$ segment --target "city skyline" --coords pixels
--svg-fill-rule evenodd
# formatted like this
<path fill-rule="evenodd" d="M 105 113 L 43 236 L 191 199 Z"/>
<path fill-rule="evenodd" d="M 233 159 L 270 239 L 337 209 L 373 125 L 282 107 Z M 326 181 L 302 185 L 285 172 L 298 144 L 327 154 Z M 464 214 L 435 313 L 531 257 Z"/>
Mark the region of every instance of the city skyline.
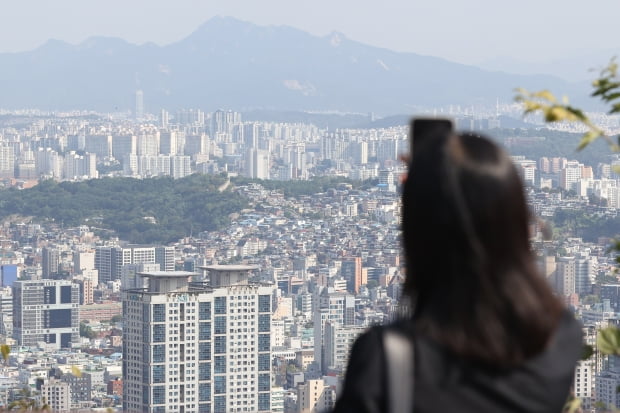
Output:
<path fill-rule="evenodd" d="M 507 299 L 497 314 L 511 312 L 510 284 L 494 288 L 490 278 L 504 275 L 509 253 L 487 247 L 486 233 L 505 235 L 471 212 L 512 202 L 518 230 L 505 240 L 523 248 L 509 276 L 537 273 L 581 324 L 583 341 L 594 353 L 577 362 L 571 391 L 585 413 L 620 407 L 620 364 L 604 351 L 601 329 L 620 327 L 620 150 L 600 138 L 583 151 L 577 149 L 585 124 L 549 122 L 514 99 L 514 87 L 569 96 L 572 104 L 615 141 L 620 132 L 620 114 L 587 105 L 591 100 L 588 68 L 603 66 L 620 51 L 614 36 L 620 2 L 597 3 L 471 0 L 368 1 L 212 0 L 22 1 L 4 5 L 0 37 L 0 312 L 0 348 L 3 358 L 0 409 L 79 411 L 202 413 L 248 412 L 309 413 L 332 410 L 338 397 L 345 401 L 356 366 L 366 331 L 420 312 L 431 316 L 451 307 L 471 291 L 438 284 L 425 302 L 408 299 L 427 290 L 405 278 L 421 274 L 417 257 L 430 252 L 436 268 L 462 268 L 459 288 L 483 274 L 490 295 Z M 412 158 L 410 115 L 450 118 L 456 135 L 470 131 L 484 138 L 445 136 L 456 163 L 438 174 L 461 174 L 446 182 L 418 165 L 451 163 L 416 144 Z M 538 361 L 550 354 L 539 339 L 538 353 L 517 351 L 514 368 L 533 370 L 539 384 Z M 455 333 L 492 331 L 497 323 L 476 303 L 475 329 Z M 412 204 L 452 205 L 446 214 L 410 213 Z M 408 244 L 408 228 L 425 220 L 423 244 Z M 548 340 L 566 344 L 558 357 L 568 357 L 563 319 Z M 480 360 L 500 361 L 465 352 L 470 373 Z M 485 204 L 485 199 L 501 199 L 507 182 L 514 192 L 506 201 Z M 378 352 L 365 350 L 364 363 L 374 366 Z M 416 385 L 429 390 L 424 373 L 416 370 Z M 425 343 L 427 331 L 416 330 L 416 345 Z M 497 195 L 488 180 L 505 180 Z M 374 387 L 392 391 L 393 379 Z M 445 345 L 449 359 L 462 353 Z M 475 251 L 470 261 L 456 250 Z M 480 345 L 494 341 L 481 333 Z M 513 394 L 528 396 L 527 385 Z M 498 318 L 506 326 L 518 318 Z M 421 196 L 417 187 L 434 188 Z"/>
<path fill-rule="evenodd" d="M 0 162 L 19 167 L 6 170 L 5 185 L 23 185 L 24 190 L 4 191 L 0 199 L 5 217 L 0 232 L 3 243 L 0 273 L 0 337 L 12 348 L 6 368 L 5 400 L 17 403 L 18 389 L 33 388 L 34 403 L 48 403 L 54 411 L 67 412 L 72 408 L 109 407 L 117 411 L 188 412 L 263 411 L 301 413 L 330 409 L 336 400 L 353 341 L 370 326 L 391 321 L 404 311 L 400 304 L 405 264 L 400 245 L 400 196 L 398 180 L 404 169 L 397 156 L 407 145 L 407 127 L 326 130 L 310 124 L 245 121 L 239 112 L 185 110 L 137 121 L 131 113 L 121 117 L 76 114 L 4 115 Z M 594 344 L 594 331 L 610 318 L 620 318 L 620 287 L 608 241 L 619 231 L 620 181 L 613 171 L 620 159 L 608 154 L 577 160 L 568 134 L 550 130 L 510 130 L 496 114 L 455 114 L 455 128 L 487 131 L 502 140 L 526 186 L 530 208 L 537 213 L 531 239 L 541 273 L 564 302 L 573 307 L 587 328 L 587 343 Z M 147 177 L 171 174 L 171 170 L 133 172 L 145 180 L 108 178 L 95 181 L 74 173 L 77 159 L 69 148 L 78 149 L 105 168 L 100 177 L 126 175 L 117 158 L 135 165 L 127 155 L 150 152 L 163 160 L 181 152 L 215 180 L 197 174 L 177 180 Z M 592 359 L 579 364 L 573 387 L 586 408 L 595 404 L 619 405 L 614 390 L 620 382 L 620 373 Z M 201 227 L 202 210 L 217 218 L 221 208 L 204 201 L 226 193 L 247 201 L 239 204 L 232 196 L 218 226 Z M 132 240 L 122 234 L 150 233 L 168 220 L 181 230 L 164 239 Z M 269 181 L 247 180 L 263 168 L 247 168 L 256 160 L 264 153 Z M 37 183 L 38 172 L 50 166 L 52 172 L 66 171 L 52 179 L 83 182 Z M 71 194 L 86 195 L 100 183 L 107 183 L 106 199 L 73 198 Z M 190 226 L 155 207 L 163 200 L 169 211 L 188 211 Z M 42 213 L 8 210 L 18 206 L 44 205 Z M 68 205 L 79 205 L 83 218 L 71 222 Z M 552 225 L 557 236 L 551 241 L 545 238 L 542 220 Z M 8 194 L 38 194 L 32 201 L 3 198 Z M 121 223 L 124 233 L 106 228 L 109 221 Z M 46 215 L 54 210 L 69 213 L 62 220 Z M 198 190 L 188 186 L 187 178 L 202 183 Z M 122 217 L 110 219 L 110 210 L 123 211 Z M 145 198 L 140 183 L 152 184 Z M 174 182 L 176 199 L 165 182 Z M 566 142 L 571 148 L 562 150 L 558 143 Z M 138 207 L 124 201 L 138 199 Z M 127 184 L 113 190 L 111 183 Z M 617 118 L 606 118 L 617 127 Z"/>

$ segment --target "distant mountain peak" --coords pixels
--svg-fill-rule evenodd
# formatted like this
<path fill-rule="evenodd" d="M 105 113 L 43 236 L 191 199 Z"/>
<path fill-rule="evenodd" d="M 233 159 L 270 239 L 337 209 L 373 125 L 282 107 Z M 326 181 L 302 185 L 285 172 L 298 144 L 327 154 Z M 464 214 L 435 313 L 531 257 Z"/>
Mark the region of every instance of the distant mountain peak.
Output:
<path fill-rule="evenodd" d="M 39 46 L 36 50 L 49 49 L 53 49 L 70 47 L 72 46 L 68 43 L 62 40 L 56 39 L 49 39 L 44 43 Z"/>
<path fill-rule="evenodd" d="M 346 36 L 342 33 L 337 31 L 332 31 L 327 37 L 327 38 L 332 47 L 337 47 L 341 45 L 343 41 L 347 40 Z"/>
<path fill-rule="evenodd" d="M 342 33 L 334 31 L 326 36 L 316 36 L 289 26 L 260 26 L 231 17 L 216 16 L 206 21 L 186 38 L 164 46 L 152 44 L 135 45 L 118 38 L 92 37 L 76 46 L 53 39 L 34 51 L 11 54 L 0 52 L 0 108 L 33 107 L 56 110 L 81 108 L 105 111 L 134 108 L 137 78 L 145 97 L 145 107 L 154 114 L 162 108 L 170 110 L 189 107 L 212 110 L 222 107 L 238 110 L 269 108 L 273 109 L 351 112 L 374 112 L 381 115 L 409 112 L 414 108 L 459 104 L 495 103 L 498 96 L 505 101 L 512 101 L 514 87 L 523 87 L 533 90 L 547 88 L 573 96 L 578 95 L 572 86 L 553 77 L 521 76 L 490 72 L 438 58 L 398 52 L 366 45 L 349 39 Z"/>

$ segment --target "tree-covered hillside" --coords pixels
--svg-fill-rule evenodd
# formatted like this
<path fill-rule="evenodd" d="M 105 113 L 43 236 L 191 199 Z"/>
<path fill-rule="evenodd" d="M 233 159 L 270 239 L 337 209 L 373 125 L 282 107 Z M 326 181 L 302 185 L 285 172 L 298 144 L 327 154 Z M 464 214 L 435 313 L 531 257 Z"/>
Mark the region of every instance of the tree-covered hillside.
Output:
<path fill-rule="evenodd" d="M 609 163 L 611 154 L 607 145 L 602 139 L 591 144 L 587 150 L 578 151 L 577 147 L 582 134 L 544 129 L 497 129 L 487 131 L 488 135 L 502 143 L 507 143 L 506 149 L 512 155 L 522 155 L 529 159 L 536 160 L 542 157 L 564 157 L 577 160 L 596 169 L 599 162 L 604 163 Z"/>
<path fill-rule="evenodd" d="M 271 190 L 281 191 L 285 197 L 290 197 L 309 196 L 317 193 L 324 192 L 328 189 L 335 188 L 340 184 L 350 184 L 354 187 L 359 187 L 362 183 L 358 181 L 354 181 L 347 178 L 336 176 L 331 177 L 327 176 L 315 177 L 309 180 L 289 180 L 287 181 L 273 180 L 251 179 L 240 176 L 231 180 L 237 185 L 246 185 L 250 183 L 258 183 L 266 189 Z"/>
<path fill-rule="evenodd" d="M 185 178 L 174 180 L 170 176 L 146 179 L 120 178 L 108 178 L 78 182 L 66 182 L 44 181 L 30 189 L 23 190 L 11 189 L 0 191 L 0 218 L 15 214 L 53 220 L 66 226 L 85 224 L 114 230 L 121 239 L 136 243 L 169 243 L 191 233 L 220 228 L 228 222 L 228 215 L 247 206 L 246 200 L 235 192 L 217 190 L 226 183 L 226 178 L 218 176 L 193 175 Z"/>

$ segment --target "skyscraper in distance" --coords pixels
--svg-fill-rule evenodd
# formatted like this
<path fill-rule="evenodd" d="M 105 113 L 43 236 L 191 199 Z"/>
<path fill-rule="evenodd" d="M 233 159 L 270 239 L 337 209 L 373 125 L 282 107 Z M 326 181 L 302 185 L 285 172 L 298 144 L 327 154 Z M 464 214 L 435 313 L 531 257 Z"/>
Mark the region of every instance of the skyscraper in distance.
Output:
<path fill-rule="evenodd" d="M 139 120 L 144 118 L 144 95 L 142 90 L 138 89 L 135 93 L 135 117 L 138 121 Z"/>
<path fill-rule="evenodd" d="M 269 152 L 264 150 L 254 149 L 251 148 L 246 150 L 245 163 L 245 170 L 247 178 L 258 179 L 269 179 Z"/>
<path fill-rule="evenodd" d="M 58 273 L 59 264 L 60 260 L 60 253 L 58 249 L 54 248 L 44 247 L 42 250 L 42 278 L 47 279 L 51 278 Z"/>

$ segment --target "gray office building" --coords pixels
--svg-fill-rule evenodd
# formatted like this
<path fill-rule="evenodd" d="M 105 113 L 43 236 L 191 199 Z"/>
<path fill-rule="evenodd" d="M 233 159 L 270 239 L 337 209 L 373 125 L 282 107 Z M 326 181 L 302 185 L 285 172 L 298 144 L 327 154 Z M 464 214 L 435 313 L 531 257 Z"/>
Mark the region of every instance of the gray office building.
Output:
<path fill-rule="evenodd" d="M 71 348 L 73 343 L 79 343 L 79 286 L 70 281 L 60 280 L 32 280 L 28 281 L 16 281 L 13 286 L 13 336 L 21 346 L 37 346 L 41 343 L 51 344 L 56 348 Z"/>

